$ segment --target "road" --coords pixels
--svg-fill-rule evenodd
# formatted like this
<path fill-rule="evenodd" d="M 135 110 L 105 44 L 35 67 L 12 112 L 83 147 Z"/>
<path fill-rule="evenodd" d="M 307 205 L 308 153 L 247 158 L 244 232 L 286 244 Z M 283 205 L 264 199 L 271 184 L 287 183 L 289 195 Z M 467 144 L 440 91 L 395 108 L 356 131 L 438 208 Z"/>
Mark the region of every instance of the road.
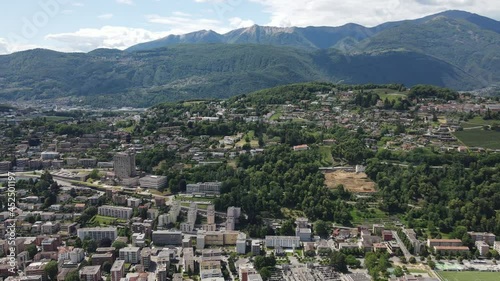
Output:
<path fill-rule="evenodd" d="M 408 250 L 400 238 L 397 232 L 398 231 L 392 231 L 393 237 L 395 238 L 399 245 L 407 261 L 409 261 L 410 258 L 414 256 L 408 251 Z"/>

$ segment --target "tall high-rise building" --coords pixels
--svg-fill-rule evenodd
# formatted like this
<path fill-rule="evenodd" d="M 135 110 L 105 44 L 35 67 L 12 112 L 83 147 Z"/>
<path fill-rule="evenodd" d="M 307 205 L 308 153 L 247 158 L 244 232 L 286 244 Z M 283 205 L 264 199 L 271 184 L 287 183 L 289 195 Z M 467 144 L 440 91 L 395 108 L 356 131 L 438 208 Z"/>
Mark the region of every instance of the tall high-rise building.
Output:
<path fill-rule="evenodd" d="M 122 153 L 124 152 L 115 154 L 114 159 L 114 170 L 116 177 L 121 178 L 119 179 L 134 177 L 136 176 L 135 166 L 136 168 L 135 158 L 135 154 L 131 153 Z"/>

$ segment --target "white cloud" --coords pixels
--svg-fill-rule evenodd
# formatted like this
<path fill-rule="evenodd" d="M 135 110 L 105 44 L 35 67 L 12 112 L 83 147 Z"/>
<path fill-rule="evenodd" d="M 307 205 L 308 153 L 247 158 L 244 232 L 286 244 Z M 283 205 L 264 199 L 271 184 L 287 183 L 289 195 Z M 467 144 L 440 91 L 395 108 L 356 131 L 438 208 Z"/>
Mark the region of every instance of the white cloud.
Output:
<path fill-rule="evenodd" d="M 99 29 L 91 28 L 84 28 L 72 33 L 49 34 L 44 38 L 47 40 L 53 40 L 66 46 L 74 51 L 82 51 L 86 52 L 98 48 L 109 48 L 124 49 L 136 44 L 154 40 L 167 36 L 169 32 L 152 32 L 144 29 L 123 27 L 119 26 L 105 26 Z"/>
<path fill-rule="evenodd" d="M 250 20 L 244 20 L 238 17 L 234 17 L 229 19 L 230 26 L 233 28 L 242 28 L 251 26 L 255 24 L 254 21 Z"/>
<path fill-rule="evenodd" d="M 134 5 L 134 4 L 133 0 L 117 0 L 115 1 L 119 4 Z"/>
<path fill-rule="evenodd" d="M 228 31 L 231 29 L 229 27 L 224 25 L 224 23 L 218 20 L 205 18 L 201 18 L 179 12 L 175 12 L 171 16 L 149 15 L 145 15 L 148 22 L 152 23 L 165 25 L 169 29 L 168 32 L 170 34 L 183 34 L 195 31 L 202 30 L 212 30 L 223 33 Z"/>
<path fill-rule="evenodd" d="M 102 14 L 98 16 L 99 19 L 104 20 L 108 20 L 112 18 L 113 18 L 114 15 L 110 13 L 106 13 L 108 14 Z"/>
<path fill-rule="evenodd" d="M 26 44 L 19 42 L 11 42 L 7 39 L 3 38 L 0 37 L 0 55 L 13 53 L 14 52 L 22 51 L 31 49 L 40 48 L 41 48 L 41 46 L 30 44 Z"/>
<path fill-rule="evenodd" d="M 418 18 L 427 15 L 451 9 L 459 9 L 489 16 L 500 14 L 500 2 L 483 0 L 368 0 L 352 0 L 348 1 L 342 0 L 250 0 L 248 1 L 259 3 L 264 6 L 264 12 L 270 14 L 270 20 L 266 25 L 279 26 L 304 26 L 317 25 L 335 26 L 342 25 L 346 23 L 356 23 L 371 26 L 377 25 L 389 21 Z"/>
<path fill-rule="evenodd" d="M 219 3 L 226 2 L 229 0 L 195 0 L 196 3 Z"/>

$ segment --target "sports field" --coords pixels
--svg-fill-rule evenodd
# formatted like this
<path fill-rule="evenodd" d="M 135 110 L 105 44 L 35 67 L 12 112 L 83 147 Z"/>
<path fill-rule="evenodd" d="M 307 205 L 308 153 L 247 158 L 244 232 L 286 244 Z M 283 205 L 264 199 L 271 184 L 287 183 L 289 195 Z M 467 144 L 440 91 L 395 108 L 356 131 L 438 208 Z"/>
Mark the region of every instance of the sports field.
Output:
<path fill-rule="evenodd" d="M 488 272 L 466 271 L 461 271 L 463 272 L 455 271 L 440 271 L 436 272 L 439 276 L 442 281 L 500 281 L 500 272 Z"/>

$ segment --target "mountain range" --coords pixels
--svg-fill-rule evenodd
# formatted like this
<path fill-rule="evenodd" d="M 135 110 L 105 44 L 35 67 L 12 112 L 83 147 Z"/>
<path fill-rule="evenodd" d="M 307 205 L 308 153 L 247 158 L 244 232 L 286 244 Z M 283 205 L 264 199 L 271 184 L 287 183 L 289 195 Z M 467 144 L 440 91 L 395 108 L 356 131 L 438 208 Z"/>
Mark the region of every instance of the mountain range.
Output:
<path fill-rule="evenodd" d="M 339 27 L 293 27 L 285 28 L 257 26 L 239 29 L 223 34 L 205 30 L 184 35 L 172 35 L 162 39 L 133 46 L 124 51 L 105 49 L 100 49 L 87 53 L 63 53 L 39 49 L 0 56 L 0 99 L 63 99 L 101 106 L 108 105 L 149 106 L 158 102 L 202 98 L 223 98 L 285 84 L 310 81 L 325 81 L 339 83 L 402 83 L 410 87 L 417 84 L 431 84 L 461 90 L 467 90 L 494 85 L 500 82 L 500 22 L 478 15 L 461 11 L 448 11 L 419 19 L 385 23 L 371 28 L 355 24 L 349 24 Z"/>

